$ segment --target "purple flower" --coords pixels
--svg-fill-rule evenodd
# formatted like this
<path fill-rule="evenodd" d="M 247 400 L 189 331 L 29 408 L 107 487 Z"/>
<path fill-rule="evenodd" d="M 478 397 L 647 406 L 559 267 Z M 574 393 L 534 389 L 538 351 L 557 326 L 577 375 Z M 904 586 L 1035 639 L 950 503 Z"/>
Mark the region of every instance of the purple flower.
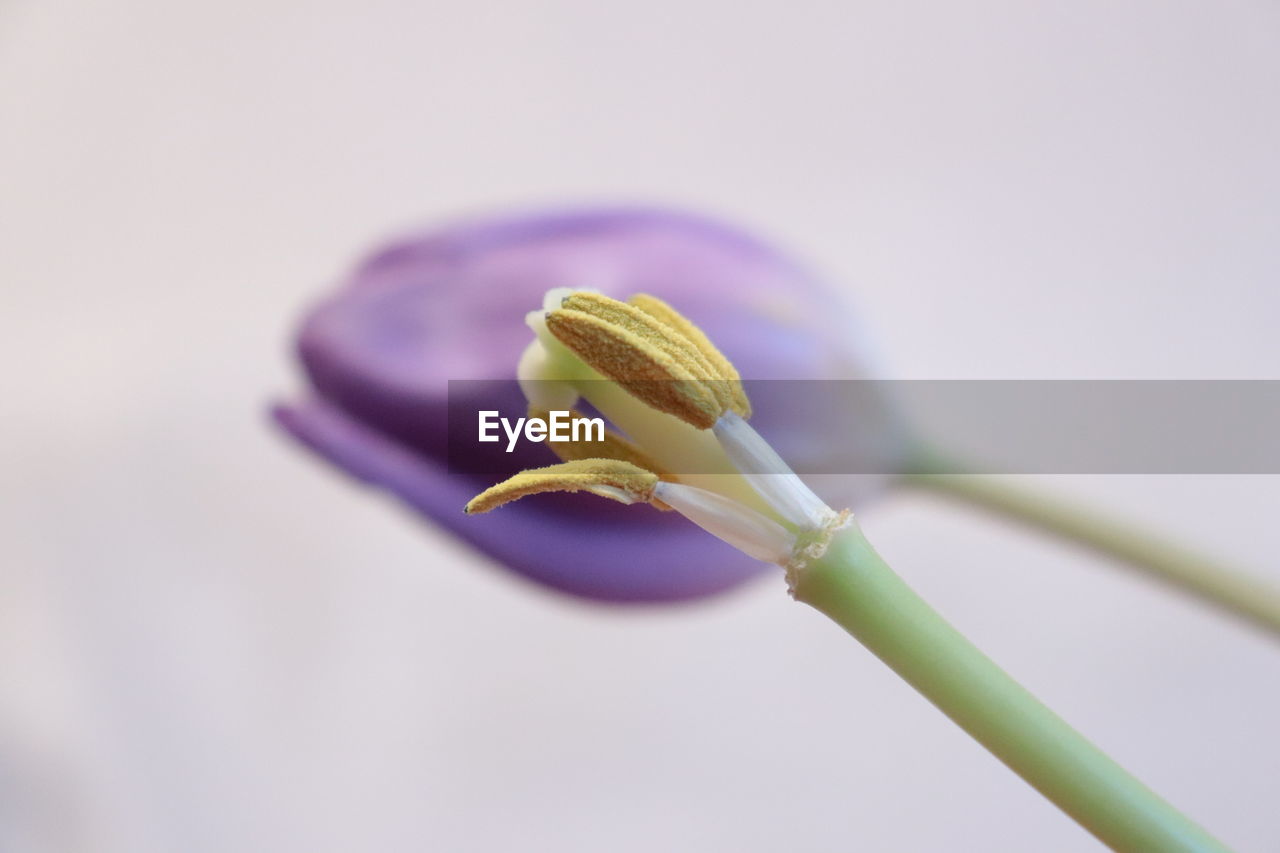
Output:
<path fill-rule="evenodd" d="M 739 231 L 689 214 L 644 209 L 607 209 L 518 216 L 472 222 L 395 241 L 359 264 L 344 286 L 305 316 L 296 347 L 312 390 L 306 398 L 274 407 L 274 418 L 287 432 L 346 473 L 393 495 L 525 578 L 580 596 L 618 602 L 668 601 L 698 597 L 729 589 L 768 569 L 673 514 L 627 507 L 583 495 L 543 496 L 477 518 L 463 515 L 464 503 L 497 478 L 448 472 L 447 382 L 451 379 L 510 379 L 531 333 L 522 320 L 551 287 L 593 288 L 616 297 L 643 291 L 669 301 L 700 326 L 748 379 L 851 378 L 866 375 L 852 342 L 860 339 L 829 293 L 795 263 Z M 805 446 L 805 425 L 786 422 L 786 413 L 762 407 L 753 423 L 781 448 Z M 502 456 L 508 472 L 556 461 L 548 449 L 527 444 L 523 451 Z M 483 407 L 523 411 L 522 400 L 486 400 Z"/>

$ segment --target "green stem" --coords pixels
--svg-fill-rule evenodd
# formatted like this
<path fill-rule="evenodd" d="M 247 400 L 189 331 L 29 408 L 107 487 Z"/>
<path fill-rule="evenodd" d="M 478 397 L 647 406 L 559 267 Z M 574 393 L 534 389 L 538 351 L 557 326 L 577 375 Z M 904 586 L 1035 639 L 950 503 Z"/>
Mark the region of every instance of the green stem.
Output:
<path fill-rule="evenodd" d="M 941 472 L 906 475 L 904 482 L 1015 520 L 1116 559 L 1170 585 L 1190 593 L 1280 636 L 1280 589 L 1140 529 L 1058 499 L 987 476 Z"/>
<path fill-rule="evenodd" d="M 838 532 L 825 555 L 794 574 L 795 599 L 817 608 L 849 632 L 981 744 L 1095 836 L 1115 850 L 1171 853 L 1226 850 L 1218 841 L 1139 782 L 1035 698 L 953 628 L 893 572 L 854 526 Z"/>

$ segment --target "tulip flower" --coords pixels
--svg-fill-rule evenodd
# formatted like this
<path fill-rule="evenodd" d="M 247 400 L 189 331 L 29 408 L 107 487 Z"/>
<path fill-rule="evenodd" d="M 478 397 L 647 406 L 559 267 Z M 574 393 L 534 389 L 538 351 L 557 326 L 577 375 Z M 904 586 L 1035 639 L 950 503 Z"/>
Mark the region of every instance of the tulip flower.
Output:
<path fill-rule="evenodd" d="M 525 470 L 488 487 L 467 503 L 468 515 L 485 514 L 549 494 L 581 492 L 641 510 L 645 504 L 669 509 L 751 558 L 783 568 L 793 598 L 818 610 L 854 636 L 978 741 L 1102 841 L 1119 850 L 1209 851 L 1225 849 L 1207 832 L 1147 788 L 1037 700 L 954 629 L 898 577 L 865 538 L 850 509 L 835 510 L 808 487 L 749 421 L 757 410 L 735 366 L 694 322 L 652 294 L 634 294 L 624 302 L 595 292 L 557 288 L 525 320 L 535 335 L 521 358 L 518 375 L 533 412 L 585 400 L 626 433 L 608 438 L 562 437 L 556 452 L 564 461 Z M 690 459 L 716 463 L 689 474 Z"/>
<path fill-rule="evenodd" d="M 615 602 L 657 602 L 695 598 L 728 590 L 760 575 L 765 567 L 666 512 L 633 512 L 579 495 L 558 495 L 481 517 L 464 517 L 459 508 L 493 478 L 449 472 L 448 380 L 512 378 L 530 335 L 522 317 L 552 287 L 587 289 L 620 296 L 642 291 L 675 303 L 706 331 L 749 379 L 854 379 L 870 375 L 851 315 L 816 277 L 775 249 L 730 226 L 684 213 L 642 209 L 604 209 L 518 216 L 475 221 L 394 241 L 358 264 L 345 282 L 304 317 L 296 346 L 310 388 L 303 398 L 274 407 L 274 419 L 292 436 L 353 478 L 389 493 L 494 559 L 497 564 L 531 580 L 574 595 Z M 791 456 L 824 449 L 812 432 L 819 426 L 772 410 L 759 414 L 755 427 Z M 509 473 L 555 461 L 546 447 L 525 445 L 503 459 L 487 458 L 485 464 L 507 464 Z M 881 479 L 843 479 L 832 498 L 858 506 L 874 495 Z M 524 409 L 513 384 L 508 398 L 475 401 L 493 409 Z"/>
<path fill-rule="evenodd" d="M 307 314 L 297 340 L 310 391 L 298 402 L 276 405 L 273 416 L 291 435 L 354 478 L 390 493 L 523 577 L 571 594 L 615 602 L 673 601 L 719 593 L 781 565 L 793 596 L 847 630 L 972 736 L 1103 841 L 1118 849 L 1221 850 L 1215 839 L 1145 787 L 1034 698 L 941 618 L 893 572 L 865 538 L 851 510 L 891 481 L 886 477 L 857 477 L 813 490 L 784 459 L 837 453 L 842 443 L 871 446 L 896 482 L 928 488 L 1007 515 L 1130 563 L 1267 627 L 1280 627 L 1280 599 L 1246 577 L 1096 515 L 991 480 L 960 476 L 945 455 L 910 440 L 900 421 L 858 417 L 832 432 L 766 393 L 754 400 L 742 379 L 866 378 L 870 373 L 848 314 L 817 281 L 776 251 L 731 228 L 684 214 L 646 210 L 602 210 L 481 221 L 395 242 L 359 265 L 342 288 Z M 550 400 L 586 401 L 627 434 L 559 448 L 512 440 L 504 452 L 475 441 L 452 442 L 450 379 L 520 379 L 520 383 L 460 385 L 465 409 L 551 412 Z M 672 472 L 677 461 L 713 457 L 728 473 Z M 575 426 L 591 417 L 568 411 Z M 458 466 L 455 445 L 471 457 Z"/>
<path fill-rule="evenodd" d="M 458 444 L 478 458 L 450 474 L 448 388 L 449 379 L 512 379 L 529 335 L 522 316 L 551 287 L 586 289 L 622 296 L 642 291 L 677 304 L 750 379 L 860 379 L 872 375 L 862 333 L 837 297 L 804 268 L 772 247 L 729 226 L 684 213 L 643 209 L 604 209 L 504 217 L 471 222 L 394 241 L 356 266 L 343 285 L 309 312 L 298 331 L 297 348 L 310 388 L 300 399 L 274 406 L 273 417 L 287 432 L 342 471 L 403 501 L 412 511 L 439 524 L 520 576 L 570 594 L 612 602 L 657 602 L 696 598 L 728 590 L 762 574 L 760 565 L 665 513 L 632 513 L 575 495 L 551 496 L 538 506 L 516 505 L 500 515 L 464 519 L 456 509 L 490 480 L 478 471 L 510 473 L 552 461 L 547 448 L 525 445 L 499 461 L 472 441 Z M 1273 632 L 1280 632 L 1280 593 L 1245 573 L 1104 515 L 989 478 L 951 476 L 954 462 L 917 453 L 908 464 L 904 431 L 856 412 L 856 429 L 768 405 L 755 415 L 754 426 L 789 460 L 805 470 L 853 470 L 826 463 L 859 441 L 883 458 L 904 460 L 897 482 L 954 498 L 1098 552 Z M 885 476 L 827 477 L 813 488 L 835 504 L 861 507 L 892 481 Z M 495 386 L 484 408 L 523 410 L 521 393 L 513 385 Z"/>

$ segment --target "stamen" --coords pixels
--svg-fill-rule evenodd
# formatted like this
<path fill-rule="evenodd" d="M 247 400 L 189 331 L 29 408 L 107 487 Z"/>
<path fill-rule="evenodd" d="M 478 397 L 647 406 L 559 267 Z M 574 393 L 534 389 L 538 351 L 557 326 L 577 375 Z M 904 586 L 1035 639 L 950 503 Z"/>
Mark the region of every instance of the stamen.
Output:
<path fill-rule="evenodd" d="M 755 558 L 791 567 L 812 556 L 849 516 L 837 514 L 813 493 L 745 420 L 752 412 L 738 372 L 698 327 L 661 300 L 639 293 L 626 304 L 592 292 L 558 289 L 548 293 L 542 309 L 525 317 L 538 338 L 521 359 L 518 375 L 530 405 L 530 416 L 549 419 L 550 410 L 570 410 L 571 425 L 584 417 L 571 407 L 579 393 L 641 444 L 607 430 L 603 441 L 547 441 L 563 463 L 523 472 L 481 493 L 466 506 L 467 513 L 485 512 L 526 495 L 555 491 L 586 491 L 627 504 L 645 502 L 662 509 L 674 509 L 714 535 Z M 681 476 L 682 484 L 670 471 L 712 471 Z M 689 485 L 692 479 L 711 488 Z"/>
<path fill-rule="evenodd" d="M 652 501 L 659 478 L 654 474 L 628 462 L 609 459 L 584 459 L 523 471 L 485 490 L 470 501 L 463 510 L 469 514 L 483 513 L 525 496 L 548 492 L 569 492 L 586 491 L 627 504 Z"/>
<path fill-rule="evenodd" d="M 566 309 L 581 311 L 634 334 L 668 355 L 683 367 L 694 377 L 705 382 L 724 410 L 737 406 L 737 397 L 731 389 L 737 385 L 724 372 L 710 362 L 701 349 L 678 329 L 673 327 L 638 307 L 596 293 L 575 292 L 562 299 L 561 306 Z M 687 326 L 694 328 L 688 321 L 684 321 Z"/>
<path fill-rule="evenodd" d="M 545 321 L 548 330 L 590 367 L 616 382 L 634 396 L 657 410 L 671 414 L 701 429 L 710 429 L 724 409 L 713 392 L 680 361 L 635 333 L 582 311 L 563 308 L 546 313 Z"/>
<path fill-rule="evenodd" d="M 786 565 L 792 557 L 796 542 L 795 537 L 775 521 L 720 494 L 691 486 L 663 481 L 654 487 L 654 497 L 663 501 L 703 529 L 734 547 L 759 560 Z"/>
<path fill-rule="evenodd" d="M 676 331 L 698 351 L 712 367 L 712 372 L 721 379 L 732 397 L 730 407 L 745 419 L 751 416 L 750 402 L 741 384 L 741 378 L 735 367 L 714 345 L 700 328 L 667 303 L 651 295 L 642 293 L 631 296 L 628 300 L 629 304 Z"/>
<path fill-rule="evenodd" d="M 790 468 L 765 440 L 744 420 L 736 412 L 726 412 L 714 425 L 713 432 L 726 454 L 747 481 L 784 519 L 802 529 L 817 530 L 828 526 L 837 515 Z"/>
<path fill-rule="evenodd" d="M 600 459 L 611 459 L 630 463 L 655 474 L 662 480 L 675 480 L 674 476 L 665 470 L 636 445 L 611 429 L 605 428 L 602 441 L 588 441 L 582 440 L 556 441 L 544 440 L 548 447 L 564 462 L 568 462 L 595 458 Z M 528 417 L 549 420 L 550 411 L 531 404 Z M 579 411 L 569 409 L 571 423 L 587 419 Z M 654 506 L 664 511 L 671 509 L 660 501 L 653 501 Z M 571 428 L 570 435 L 577 434 Z"/>

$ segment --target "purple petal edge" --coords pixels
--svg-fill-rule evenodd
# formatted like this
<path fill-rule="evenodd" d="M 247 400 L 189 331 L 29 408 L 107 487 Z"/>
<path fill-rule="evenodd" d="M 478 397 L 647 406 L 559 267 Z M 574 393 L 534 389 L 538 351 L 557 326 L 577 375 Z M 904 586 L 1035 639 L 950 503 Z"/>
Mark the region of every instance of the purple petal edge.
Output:
<path fill-rule="evenodd" d="M 461 507 L 488 483 L 448 473 L 435 463 L 411 453 L 320 400 L 310 399 L 292 404 L 276 404 L 270 412 L 275 422 L 294 438 L 359 481 L 391 493 L 414 511 L 428 516 L 517 575 L 572 595 L 599 601 L 630 604 L 675 602 L 718 594 L 772 569 L 750 559 L 672 513 L 661 514 L 649 507 L 619 507 L 619 517 L 583 523 L 574 517 L 572 504 L 602 499 L 585 495 L 543 496 L 523 507 L 509 506 L 481 516 L 465 516 Z"/>

